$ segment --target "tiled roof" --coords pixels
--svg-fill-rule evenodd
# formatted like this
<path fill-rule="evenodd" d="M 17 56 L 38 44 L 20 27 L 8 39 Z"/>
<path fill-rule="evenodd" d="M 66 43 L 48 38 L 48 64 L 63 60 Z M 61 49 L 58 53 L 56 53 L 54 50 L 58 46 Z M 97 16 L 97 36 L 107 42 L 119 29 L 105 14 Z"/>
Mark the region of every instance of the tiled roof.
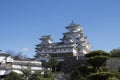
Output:
<path fill-rule="evenodd" d="M 10 54 L 2 53 L 0 53 L 0 56 L 10 56 Z"/>

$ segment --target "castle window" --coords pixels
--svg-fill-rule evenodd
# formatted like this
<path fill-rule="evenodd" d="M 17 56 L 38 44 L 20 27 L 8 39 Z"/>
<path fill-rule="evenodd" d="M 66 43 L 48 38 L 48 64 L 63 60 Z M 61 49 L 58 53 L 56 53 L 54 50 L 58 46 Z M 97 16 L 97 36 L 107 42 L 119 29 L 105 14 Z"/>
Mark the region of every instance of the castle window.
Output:
<path fill-rule="evenodd" d="M 62 49 L 59 50 L 62 51 Z"/>
<path fill-rule="evenodd" d="M 45 53 L 47 50 L 44 50 Z"/>
<path fill-rule="evenodd" d="M 79 38 L 76 38 L 76 40 L 79 40 Z"/>

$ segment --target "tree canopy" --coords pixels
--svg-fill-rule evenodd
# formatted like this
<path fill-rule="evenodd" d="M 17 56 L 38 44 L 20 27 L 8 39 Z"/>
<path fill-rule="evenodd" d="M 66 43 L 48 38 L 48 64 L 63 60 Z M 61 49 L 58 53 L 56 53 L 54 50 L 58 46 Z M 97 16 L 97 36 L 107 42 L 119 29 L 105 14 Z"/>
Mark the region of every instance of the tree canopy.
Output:
<path fill-rule="evenodd" d="M 94 50 L 96 51 L 92 51 L 84 56 L 86 57 L 87 58 L 98 56 L 109 56 L 109 53 L 102 50 Z"/>
<path fill-rule="evenodd" d="M 21 76 L 18 74 L 14 72 L 11 72 L 11 73 L 7 75 L 7 77 L 3 80 L 22 80 Z"/>
<path fill-rule="evenodd" d="M 50 58 L 49 61 L 50 68 L 52 68 L 52 70 L 56 72 L 56 67 L 58 64 L 59 63 L 57 59 L 55 58 Z"/>
<path fill-rule="evenodd" d="M 113 57 L 119 57 L 120 59 L 120 49 L 112 49 L 114 50 L 110 51 L 110 56 Z"/>
<path fill-rule="evenodd" d="M 100 50 L 96 50 L 94 51 L 93 51 L 85 55 L 86 59 L 87 57 L 87 62 L 92 65 L 92 66 L 96 68 L 102 66 L 107 59 L 109 58 L 109 54 L 107 52 Z"/>

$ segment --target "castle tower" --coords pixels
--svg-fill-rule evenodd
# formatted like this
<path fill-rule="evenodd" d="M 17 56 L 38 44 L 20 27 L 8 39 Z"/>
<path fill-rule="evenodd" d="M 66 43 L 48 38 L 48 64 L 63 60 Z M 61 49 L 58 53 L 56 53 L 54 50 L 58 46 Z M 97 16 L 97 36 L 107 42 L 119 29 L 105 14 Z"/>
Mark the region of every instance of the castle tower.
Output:
<path fill-rule="evenodd" d="M 52 40 L 50 35 L 46 36 L 42 36 L 40 39 L 41 41 L 41 45 L 48 45 L 52 43 Z"/>
<path fill-rule="evenodd" d="M 35 47 L 36 51 L 36 53 L 35 57 L 38 58 L 45 58 L 46 57 L 49 52 L 50 54 L 50 49 L 49 48 L 51 47 L 52 43 L 52 39 L 50 35 L 46 35 L 48 36 L 43 36 L 40 38 L 41 42 L 40 44 L 36 45 L 36 49 Z"/>
<path fill-rule="evenodd" d="M 87 37 L 84 35 L 83 30 L 81 26 L 77 24 L 72 21 L 71 24 L 66 27 L 66 30 L 67 28 L 68 32 L 62 34 L 64 35 L 62 39 L 61 40 L 65 43 L 66 43 L 70 40 L 69 39 L 73 41 L 73 42 L 77 44 L 77 48 L 76 46 L 77 50 L 78 56 L 83 56 L 83 55 L 88 53 L 89 52 L 91 47 L 90 46 L 89 42 L 87 41 Z"/>

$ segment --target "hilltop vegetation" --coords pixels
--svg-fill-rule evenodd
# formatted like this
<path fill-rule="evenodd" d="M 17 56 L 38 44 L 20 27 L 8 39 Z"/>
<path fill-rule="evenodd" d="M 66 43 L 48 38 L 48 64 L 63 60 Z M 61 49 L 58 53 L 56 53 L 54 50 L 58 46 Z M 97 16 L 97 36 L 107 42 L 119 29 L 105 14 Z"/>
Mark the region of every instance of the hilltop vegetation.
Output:
<path fill-rule="evenodd" d="M 88 54 L 85 55 L 86 58 L 89 65 L 79 65 L 81 66 L 70 75 L 70 80 L 120 80 L 120 75 L 119 77 L 120 71 L 120 70 L 116 71 L 111 70 L 110 68 L 106 66 L 106 61 L 111 58 L 113 57 L 117 57 L 117 59 L 120 55 L 120 49 L 115 49 L 113 50 L 109 53 L 106 52 L 101 50 L 97 50 L 93 51 Z"/>
<path fill-rule="evenodd" d="M 115 71 L 108 66 L 106 66 L 106 61 L 110 59 L 115 58 L 119 59 L 120 57 L 120 49 L 114 49 L 109 53 L 102 50 L 96 50 L 89 53 L 85 55 L 85 58 L 87 62 L 87 64 L 77 64 L 80 66 L 71 73 L 69 73 L 69 79 L 67 75 L 67 78 L 64 80 L 120 80 L 120 69 L 115 70 Z M 53 70 L 51 71 L 45 71 L 44 74 L 41 74 L 41 71 L 36 71 L 33 73 L 32 73 L 28 70 L 22 70 L 23 74 L 18 74 L 14 72 L 10 73 L 5 79 L 6 80 L 54 80 L 55 76 L 57 77 L 58 72 L 59 73 L 56 69 L 59 64 L 57 60 L 55 58 L 51 58 L 48 63 L 47 65 Z M 62 73 L 64 72 L 60 73 L 61 74 L 63 75 L 61 76 L 65 78 L 64 74 Z M 59 75 L 59 77 L 60 79 L 57 80 L 62 80 Z M 46 63 L 43 64 L 46 65 Z M 74 66 L 76 65 L 71 65 Z M 120 63 L 119 61 L 118 63 Z M 74 64 L 73 62 L 72 64 Z"/>
<path fill-rule="evenodd" d="M 28 70 L 22 70 L 23 74 L 18 74 L 14 72 L 12 72 L 9 74 L 7 76 L 4 80 L 54 80 L 53 77 L 52 72 L 50 71 L 45 71 L 44 74 L 41 74 L 41 71 L 35 71 L 34 73 L 30 73 L 32 72 Z"/>

